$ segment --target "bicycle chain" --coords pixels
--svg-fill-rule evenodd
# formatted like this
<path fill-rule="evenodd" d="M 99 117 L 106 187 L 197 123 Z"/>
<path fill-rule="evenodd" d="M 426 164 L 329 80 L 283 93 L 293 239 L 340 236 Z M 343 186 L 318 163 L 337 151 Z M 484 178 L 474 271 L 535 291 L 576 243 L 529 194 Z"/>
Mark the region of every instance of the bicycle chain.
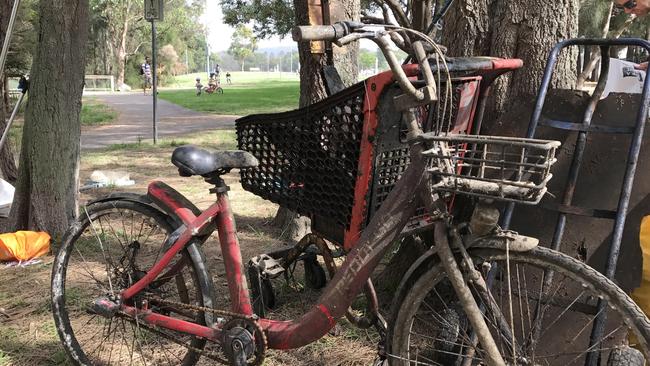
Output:
<path fill-rule="evenodd" d="M 119 312 L 119 314 L 131 320 L 135 320 L 136 326 L 144 328 L 152 332 L 161 336 L 166 339 L 187 349 L 200 355 L 205 356 L 220 363 L 224 364 L 228 364 L 228 361 L 220 356 L 219 354 L 194 347 L 181 340 L 180 340 L 169 334 L 159 330 L 160 327 L 155 326 L 151 326 L 145 323 L 136 321 L 132 316 L 128 314 L 123 312 Z"/>
<path fill-rule="evenodd" d="M 247 321 L 255 327 L 254 337 L 260 337 L 262 341 L 262 349 L 256 349 L 256 357 L 254 361 L 248 365 L 254 366 L 261 365 L 264 360 L 266 351 L 268 347 L 266 335 L 258 322 L 259 318 L 255 315 L 251 316 L 224 310 L 219 310 L 201 306 L 182 303 L 171 301 L 156 297 L 149 297 L 149 300 L 152 300 L 160 304 L 176 306 L 200 312 L 210 313 L 236 319 L 242 319 Z M 199 349 L 179 340 L 168 334 L 157 329 L 159 327 L 152 327 L 138 321 L 138 326 L 143 326 L 148 329 L 190 350 L 199 354 L 204 355 L 223 364 L 229 364 L 229 361 L 221 357 L 216 353 Z M 209 343 L 217 344 L 222 347 L 220 343 L 212 342 Z"/>

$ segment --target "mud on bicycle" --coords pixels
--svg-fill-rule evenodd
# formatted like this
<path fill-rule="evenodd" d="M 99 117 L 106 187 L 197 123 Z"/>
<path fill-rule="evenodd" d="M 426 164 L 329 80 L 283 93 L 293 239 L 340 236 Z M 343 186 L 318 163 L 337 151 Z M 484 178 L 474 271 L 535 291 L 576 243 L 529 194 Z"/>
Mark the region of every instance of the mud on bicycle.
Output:
<path fill-rule="evenodd" d="M 310 107 L 312 114 L 325 109 L 311 136 L 302 125 L 287 124 L 287 113 L 268 117 L 266 123 L 252 125 L 247 118 L 237 125 L 241 148 L 248 151 L 210 151 L 192 146 L 178 147 L 171 157 L 181 176 L 201 176 L 211 185 L 217 201 L 203 212 L 164 182 L 151 182 L 146 195 L 114 194 L 86 205 L 79 220 L 69 229 L 54 264 L 52 282 L 53 310 L 58 333 L 69 357 L 76 364 L 192 365 L 205 360 L 234 365 L 257 365 L 263 362 L 267 349 L 295 349 L 322 338 L 344 315 L 359 327 L 375 327 L 382 336 L 377 362 L 392 365 L 584 365 L 589 355 L 597 355 L 598 364 L 604 364 L 614 349 L 627 343 L 628 333 L 647 358 L 650 322 L 624 292 L 598 272 L 578 260 L 538 245 L 538 239 L 499 229 L 497 201 L 536 204 L 544 196 L 559 142 L 455 133 L 450 107 L 447 103 L 453 96 L 451 66 L 428 37 L 412 30 L 376 27 L 345 21 L 332 26 L 299 27 L 293 32 L 296 41 L 331 40 L 343 45 L 363 37 L 375 41 L 386 57 L 392 71 L 375 76 L 338 97 L 343 103 L 334 107 L 327 100 Z M 349 221 L 341 238 L 345 259 L 338 269 L 329 246 L 320 235 L 310 234 L 291 250 L 253 258 L 247 281 L 223 173 L 240 168 L 243 181 L 254 182 L 270 198 L 290 191 L 297 207 L 309 197 L 320 197 L 319 209 L 332 213 L 334 222 Z M 285 270 L 310 249 L 316 247 L 331 276 L 316 304 L 299 319 L 278 320 L 265 317 L 270 305 L 269 279 Z M 386 176 L 371 177 L 369 139 L 378 130 L 378 111 L 391 106 L 400 115 L 398 126 L 382 133 L 399 135 L 403 156 L 386 156 L 401 163 L 392 186 L 378 206 L 360 210 L 373 213 L 364 227 L 353 213 L 366 201 L 363 198 L 342 206 L 339 195 L 363 192 Z M 390 248 L 414 226 L 414 217 L 433 237 L 429 250 L 410 266 L 395 294 L 391 312 L 386 316 L 379 311 L 370 275 Z M 202 248 L 216 229 L 218 235 L 227 279 L 230 309 L 217 308 L 216 290 Z M 351 182 L 344 191 L 323 195 L 321 187 L 331 183 L 329 178 L 314 182 L 305 179 L 312 171 L 299 171 L 319 156 L 331 159 L 323 167 L 331 176 Z M 402 66 L 390 50 L 390 36 L 395 33 L 411 38 L 415 63 Z M 608 320 L 603 337 L 594 340 L 589 337 L 600 299 L 609 303 Z M 455 215 L 454 197 L 470 197 L 475 207 L 470 215 Z M 368 299 L 367 315 L 360 317 L 348 309 L 362 291 Z M 280 131 L 297 134 L 293 141 L 278 139 Z M 351 152 L 349 146 L 356 143 L 360 148 Z"/>

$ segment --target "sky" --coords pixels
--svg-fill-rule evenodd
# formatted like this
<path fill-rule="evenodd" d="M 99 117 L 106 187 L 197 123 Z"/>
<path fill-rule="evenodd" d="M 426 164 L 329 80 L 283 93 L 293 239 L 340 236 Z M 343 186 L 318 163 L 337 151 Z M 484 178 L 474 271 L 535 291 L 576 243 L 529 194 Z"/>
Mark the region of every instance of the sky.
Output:
<path fill-rule="evenodd" d="M 205 12 L 200 21 L 208 27 L 208 39 L 212 52 L 226 51 L 230 47 L 231 36 L 234 30 L 233 28 L 223 23 L 223 17 L 220 4 L 218 0 L 208 0 L 206 3 Z M 258 40 L 258 49 L 282 47 L 292 47 L 297 50 L 297 44 L 292 40 L 290 34 L 282 40 L 276 36 L 265 39 Z M 360 47 L 372 50 L 376 49 L 375 44 L 367 40 L 361 40 Z"/>
<path fill-rule="evenodd" d="M 231 36 L 234 30 L 233 28 L 223 23 L 223 17 L 221 9 L 221 6 L 217 0 L 208 0 L 206 3 L 205 13 L 202 19 L 202 22 L 207 25 L 209 34 L 208 39 L 212 52 L 226 51 L 230 44 Z M 295 44 L 289 36 L 282 40 L 278 37 L 274 36 L 269 39 L 260 39 L 258 42 L 258 48 L 282 47 L 286 46 L 288 47 L 295 46 Z"/>

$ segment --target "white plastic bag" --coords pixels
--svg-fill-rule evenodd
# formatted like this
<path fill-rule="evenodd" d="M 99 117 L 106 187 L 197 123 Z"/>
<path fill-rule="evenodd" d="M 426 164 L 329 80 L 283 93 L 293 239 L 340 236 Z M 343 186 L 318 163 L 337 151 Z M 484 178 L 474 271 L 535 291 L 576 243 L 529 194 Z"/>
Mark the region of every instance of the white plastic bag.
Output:
<path fill-rule="evenodd" d="M 635 69 L 635 63 L 623 60 L 611 58 L 610 61 L 610 65 L 607 79 L 607 83 L 601 99 L 605 98 L 612 92 L 636 94 L 641 94 L 646 75 L 645 71 Z"/>
<path fill-rule="evenodd" d="M 15 189 L 11 184 L 0 178 L 0 217 L 8 217 L 14 197 Z"/>

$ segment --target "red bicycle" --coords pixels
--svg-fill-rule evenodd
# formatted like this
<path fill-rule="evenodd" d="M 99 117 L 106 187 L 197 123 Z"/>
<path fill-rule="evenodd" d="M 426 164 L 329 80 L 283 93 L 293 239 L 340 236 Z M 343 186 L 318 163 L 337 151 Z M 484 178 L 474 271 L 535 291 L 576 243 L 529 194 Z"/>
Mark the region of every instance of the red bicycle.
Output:
<path fill-rule="evenodd" d="M 499 229 L 496 200 L 535 204 L 545 195 L 558 142 L 515 138 L 477 136 L 453 132 L 478 130 L 472 123 L 478 100 L 464 98 L 466 113 L 457 107 L 467 94 L 468 76 L 461 62 L 444 67 L 446 60 L 426 36 L 409 30 L 371 28 L 347 21 L 331 26 L 296 28 L 295 40 L 331 40 L 343 44 L 361 38 L 373 39 L 385 54 L 391 69 L 302 112 L 250 117 L 237 122 L 240 145 L 253 151 L 209 151 L 191 146 L 178 147 L 171 158 L 182 176 L 202 175 L 217 201 L 203 212 L 162 181 L 150 183 L 147 195 L 117 194 L 89 203 L 65 237 L 53 266 L 52 299 L 57 332 L 73 364 L 193 365 L 203 358 L 233 365 L 260 365 L 267 349 L 299 348 L 322 337 L 345 315 L 360 327 L 375 327 L 383 338 L 377 361 L 397 365 L 558 365 L 583 364 L 589 353 L 605 360 L 633 334 L 646 356 L 650 339 L 650 323 L 636 305 L 611 281 L 578 260 L 537 245 L 538 240 Z M 250 293 L 223 174 L 241 168 L 243 184 L 261 195 L 316 214 L 315 232 L 289 251 L 258 256 L 248 268 L 253 289 Z M 299 319 L 282 321 L 262 317 L 272 304 L 269 281 L 305 255 L 310 244 L 316 247 L 332 276 L 315 305 Z M 433 234 L 429 250 L 404 274 L 387 321 L 379 310 L 370 276 L 384 255 L 402 236 Z M 230 309 L 218 308 L 215 287 L 201 247 L 217 229 L 227 279 Z M 473 90 L 478 90 L 479 82 L 522 65 L 516 60 L 480 59 L 474 63 Z M 389 34 L 410 35 L 416 64 L 401 66 L 389 48 Z M 598 315 L 597 300 L 607 300 L 610 310 L 605 333 L 601 339 L 590 340 L 588 329 Z M 454 196 L 473 197 L 474 211 L 468 218 L 455 211 Z M 343 246 L 346 261 L 337 269 L 324 236 Z M 364 318 L 348 312 L 351 303 L 363 291 L 369 301 Z M 392 150 L 377 150 L 381 136 L 396 135 Z M 390 128 L 383 128 L 384 116 L 397 114 Z M 421 41 L 426 41 L 433 55 L 429 58 Z M 369 186 L 387 188 L 380 192 L 369 192 Z M 461 76 L 451 79 L 452 70 L 460 70 Z M 481 74 L 480 68 L 499 71 Z M 289 131 L 297 137 L 287 142 Z"/>

